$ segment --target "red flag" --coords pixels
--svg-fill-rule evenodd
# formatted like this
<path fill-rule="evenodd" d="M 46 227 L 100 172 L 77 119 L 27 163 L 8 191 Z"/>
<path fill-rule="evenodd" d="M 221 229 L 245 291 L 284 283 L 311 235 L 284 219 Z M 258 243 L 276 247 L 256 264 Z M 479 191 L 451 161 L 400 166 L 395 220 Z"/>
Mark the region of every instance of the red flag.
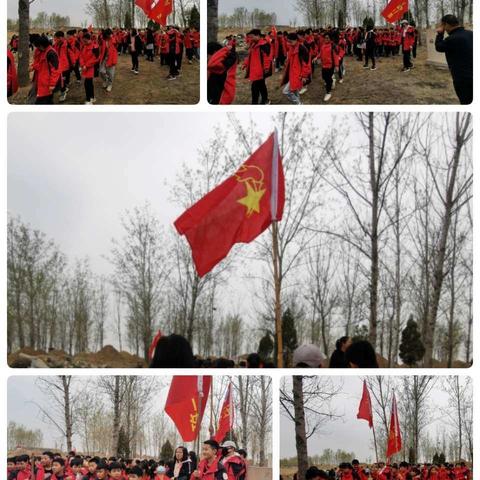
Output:
<path fill-rule="evenodd" d="M 159 330 L 153 340 L 149 348 L 148 353 L 148 357 L 150 361 L 152 360 L 158 343 L 162 336 L 162 332 Z"/>
<path fill-rule="evenodd" d="M 400 428 L 398 419 L 398 415 L 396 399 L 394 393 L 392 401 L 392 408 L 390 424 L 389 433 L 386 456 L 388 458 L 397 453 L 401 451 L 402 447 L 402 441 Z"/>
<path fill-rule="evenodd" d="M 167 17 L 172 13 L 173 9 L 173 0 L 153 0 L 152 5 L 151 15 L 149 16 L 152 20 L 161 25 L 166 25 Z"/>
<path fill-rule="evenodd" d="M 215 188 L 180 216 L 174 223 L 179 234 L 186 236 L 192 250 L 193 258 L 199 276 L 203 276 L 213 269 L 220 261 L 226 257 L 235 243 L 250 243 L 271 225 L 272 221 L 278 221 L 282 219 L 285 196 L 284 175 L 278 145 L 276 131 L 251 156 L 239 169 L 236 173 Z"/>
<path fill-rule="evenodd" d="M 373 418 L 371 402 L 369 391 L 367 387 L 366 381 L 364 379 L 363 386 L 363 391 L 357 415 L 357 419 L 363 419 L 368 421 L 370 429 L 373 427 Z"/>
<path fill-rule="evenodd" d="M 164 410 L 174 422 L 179 433 L 185 442 L 189 442 L 193 441 L 197 438 L 208 399 L 211 383 L 211 376 L 173 376 Z"/>
<path fill-rule="evenodd" d="M 135 0 L 135 5 L 142 9 L 147 16 L 149 16 L 151 9 L 152 0 Z"/>
<path fill-rule="evenodd" d="M 394 23 L 403 18 L 404 14 L 409 10 L 408 0 L 391 0 L 382 12 L 381 15 L 385 18 L 388 23 Z"/>
<path fill-rule="evenodd" d="M 217 442 L 221 443 L 232 428 L 233 424 L 234 414 L 233 404 L 232 387 L 231 382 L 228 387 L 227 391 L 222 407 L 220 415 L 217 431 L 213 437 Z"/>

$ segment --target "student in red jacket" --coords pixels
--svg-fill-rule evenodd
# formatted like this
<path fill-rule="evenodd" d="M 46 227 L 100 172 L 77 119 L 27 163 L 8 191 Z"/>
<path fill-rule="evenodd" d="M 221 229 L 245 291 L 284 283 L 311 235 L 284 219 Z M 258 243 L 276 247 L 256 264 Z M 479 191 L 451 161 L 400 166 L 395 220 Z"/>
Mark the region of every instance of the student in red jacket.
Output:
<path fill-rule="evenodd" d="M 238 60 L 235 47 L 230 45 L 223 47 L 218 42 L 210 42 L 207 47 L 208 62 L 207 69 L 208 73 L 207 82 L 207 98 L 209 103 L 215 105 L 227 105 L 234 102 L 236 90 L 236 73 Z"/>
<path fill-rule="evenodd" d="M 59 68 L 61 75 L 56 88 L 61 91 L 60 95 L 59 100 L 61 103 L 65 102 L 69 88 L 68 87 L 70 76 L 70 64 L 68 56 L 68 45 L 63 31 L 57 31 L 54 36 L 54 44 L 53 46 L 58 56 L 59 60 Z"/>
<path fill-rule="evenodd" d="M 221 463 L 218 453 L 220 450 L 218 443 L 214 440 L 208 440 L 203 443 L 202 450 L 202 458 L 196 470 L 192 473 L 191 480 L 227 480 L 228 476 L 224 467 Z"/>
<path fill-rule="evenodd" d="M 99 54 L 99 50 L 97 44 L 92 41 L 90 33 L 84 33 L 82 39 L 83 45 L 80 54 L 80 66 L 84 83 L 86 98 L 85 104 L 90 105 L 95 102 L 94 88 L 93 77 L 94 79 L 95 66 L 98 62 Z"/>
<path fill-rule="evenodd" d="M 81 75 L 79 66 L 80 46 L 80 42 L 77 36 L 77 32 L 74 30 L 68 30 L 67 33 L 67 50 L 69 61 L 70 66 L 70 70 L 68 73 L 68 84 L 70 81 L 70 75 L 72 71 L 75 75 L 77 83 L 81 83 Z"/>
<path fill-rule="evenodd" d="M 11 51 L 7 49 L 7 98 L 15 94 L 18 90 L 18 78 L 15 61 L 14 55 Z"/>
<path fill-rule="evenodd" d="M 118 51 L 117 44 L 114 38 L 112 30 L 109 28 L 103 31 L 99 54 L 100 68 L 99 72 L 103 80 L 103 88 L 105 88 L 107 92 L 111 92 L 113 87 L 113 83 L 115 75 L 116 66 L 118 62 Z"/>
<path fill-rule="evenodd" d="M 265 81 L 267 77 L 271 75 L 270 50 L 270 45 L 262 36 L 261 31 L 257 29 L 252 29 L 247 35 L 249 43 L 248 55 L 242 68 L 246 71 L 246 77 L 251 83 L 252 104 L 257 105 L 261 96 L 261 104 L 269 104 L 267 85 Z"/>
<path fill-rule="evenodd" d="M 222 444 L 223 456 L 221 462 L 225 469 L 229 480 L 246 480 L 246 470 L 247 472 L 246 464 L 244 459 L 236 450 L 236 446 L 235 442 L 231 441 L 226 441 Z"/>
<path fill-rule="evenodd" d="M 411 55 L 412 51 L 415 41 L 415 32 L 414 28 L 410 26 L 407 20 L 402 20 L 401 25 L 402 25 L 401 36 L 401 42 L 403 57 L 403 72 L 409 72 L 413 67 L 411 59 Z"/>
<path fill-rule="evenodd" d="M 193 43 L 194 60 L 195 59 L 199 61 L 200 59 L 200 32 L 195 27 L 191 27 Z"/>
<path fill-rule="evenodd" d="M 61 76 L 59 68 L 59 61 L 58 56 L 46 36 L 39 36 L 35 41 L 35 49 L 33 62 L 30 69 L 33 73 L 33 82 L 36 95 L 36 104 L 53 104 L 53 93 Z"/>
<path fill-rule="evenodd" d="M 334 76 L 335 67 L 338 66 L 338 57 L 334 43 L 331 40 L 330 36 L 327 32 L 324 36 L 324 40 L 320 49 L 319 55 L 318 57 L 321 62 L 322 68 L 322 77 L 325 83 L 326 90 L 326 94 L 323 101 L 328 102 L 331 98 L 331 92 L 334 85 L 334 81 L 333 74 Z"/>
<path fill-rule="evenodd" d="M 288 53 L 282 81 L 283 93 L 293 103 L 297 105 L 301 105 L 300 95 L 300 91 L 306 83 L 310 74 L 310 56 L 309 52 L 305 46 L 299 43 L 297 33 L 291 33 L 287 35 L 288 49 Z"/>

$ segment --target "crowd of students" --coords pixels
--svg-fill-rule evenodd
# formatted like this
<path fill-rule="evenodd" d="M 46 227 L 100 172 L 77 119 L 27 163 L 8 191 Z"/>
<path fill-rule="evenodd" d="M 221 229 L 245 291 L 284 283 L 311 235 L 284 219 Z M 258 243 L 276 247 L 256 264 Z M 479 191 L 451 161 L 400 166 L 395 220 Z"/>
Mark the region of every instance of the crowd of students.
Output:
<path fill-rule="evenodd" d="M 228 440 L 219 445 L 215 440 L 211 439 L 204 442 L 202 446 L 201 459 L 197 460 L 197 454 L 183 446 L 176 447 L 173 459 L 166 459 L 159 461 L 152 459 L 138 459 L 110 457 L 86 456 L 79 455 L 72 451 L 67 456 L 49 451 L 43 452 L 41 456 L 18 455 L 7 459 L 7 480 L 170 480 L 247 480 L 247 452 L 242 449 L 237 449 L 235 442 Z"/>
<path fill-rule="evenodd" d="M 267 34 L 256 28 L 247 33 L 245 40 L 247 52 L 241 67 L 251 85 L 251 104 L 270 104 L 270 99 L 266 80 L 277 72 L 282 72 L 281 85 L 284 94 L 292 104 L 302 104 L 301 98 L 315 78 L 318 69 L 325 87 L 324 101 L 329 102 L 337 83 L 343 83 L 345 75 L 345 59 L 351 57 L 363 63 L 363 68 L 375 71 L 378 67 L 377 58 L 402 56 L 402 72 L 409 73 L 414 67 L 413 60 L 417 55 L 419 32 L 414 23 L 403 20 L 396 27 L 376 28 L 372 26 L 342 29 L 334 28 L 298 30 L 294 32 L 270 30 Z M 454 15 L 445 15 L 441 20 L 435 44 L 436 51 L 445 53 L 457 96 L 461 104 L 470 104 L 473 99 L 473 33 L 462 26 Z M 239 41 L 243 41 L 242 37 L 228 36 L 223 43 L 212 42 L 208 44 L 208 101 L 212 104 L 230 105 L 235 100 L 237 66 L 240 62 L 238 47 Z M 450 37 L 444 38 L 446 32 Z"/>
<path fill-rule="evenodd" d="M 32 75 L 32 87 L 29 97 L 28 103 L 43 104 L 54 104 L 54 94 L 59 93 L 58 102 L 66 102 L 73 74 L 77 84 L 84 83 L 85 93 L 85 104 L 90 105 L 96 103 L 94 79 L 100 78 L 104 90 L 109 94 L 113 88 L 119 55 L 130 55 L 132 64 L 131 73 L 137 76 L 140 72 L 139 58 L 144 57 L 146 61 L 154 62 L 157 56 L 160 60 L 160 65 L 170 69 L 166 80 L 175 80 L 181 75 L 184 56 L 189 63 L 200 60 L 200 32 L 194 27 L 182 30 L 177 27 L 171 26 L 155 31 L 149 28 L 143 30 L 131 29 L 109 28 L 96 32 L 90 29 L 59 31 L 53 34 L 31 35 L 31 48 L 33 52 L 33 60 L 30 67 Z M 7 53 L 7 96 L 12 96 L 19 89 L 14 55 L 18 50 L 18 38 L 15 34 L 10 41 L 10 48 Z"/>
<path fill-rule="evenodd" d="M 362 466 L 359 461 L 355 459 L 350 463 L 341 463 L 337 468 L 326 471 L 313 466 L 308 469 L 305 476 L 305 480 L 472 480 L 472 472 L 464 462 L 459 462 L 454 465 L 448 463 L 439 465 L 435 464 L 410 464 L 406 462 L 387 464 L 382 462 L 368 466 Z"/>
<path fill-rule="evenodd" d="M 337 82 L 343 83 L 345 75 L 345 58 L 350 56 L 364 62 L 364 69 L 377 70 L 377 57 L 395 57 L 402 53 L 403 57 L 403 72 L 409 72 L 413 67 L 413 60 L 416 56 L 419 33 L 414 24 L 404 20 L 398 26 L 386 28 L 376 28 L 372 26 L 342 29 L 334 28 L 298 30 L 294 32 L 278 31 L 273 27 L 267 34 L 256 28 L 247 33 L 245 39 L 247 53 L 241 67 L 251 84 L 252 104 L 270 104 L 266 79 L 272 76 L 274 72 L 283 72 L 281 83 L 284 95 L 294 104 L 301 104 L 301 97 L 315 78 L 318 69 L 325 86 L 324 102 L 330 101 Z M 237 50 L 239 37 L 228 36 L 222 45 L 214 42 L 208 44 L 208 86 L 209 102 L 213 104 L 225 104 L 232 103 L 235 97 L 235 75 L 239 58 Z"/>
<path fill-rule="evenodd" d="M 254 352 L 235 360 L 222 357 L 218 358 L 204 358 L 194 355 L 192 347 L 186 338 L 177 334 L 172 334 L 167 336 L 156 337 L 150 348 L 152 356 L 149 368 L 267 368 L 275 368 L 274 363 L 269 359 L 256 352 Z M 306 343 L 299 346 L 292 352 L 285 352 L 286 367 L 291 366 L 295 368 L 379 368 L 377 357 L 373 347 L 367 340 L 355 339 L 345 336 L 337 340 L 336 347 L 329 360 L 318 346 Z"/>

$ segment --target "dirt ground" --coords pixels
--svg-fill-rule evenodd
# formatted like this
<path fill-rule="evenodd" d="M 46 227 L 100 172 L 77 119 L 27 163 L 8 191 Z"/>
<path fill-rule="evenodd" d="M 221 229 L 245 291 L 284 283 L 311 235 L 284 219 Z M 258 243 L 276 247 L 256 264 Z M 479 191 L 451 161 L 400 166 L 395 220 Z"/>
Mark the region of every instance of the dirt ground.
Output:
<path fill-rule="evenodd" d="M 417 105 L 440 104 L 460 104 L 455 93 L 449 70 L 426 65 L 427 51 L 426 47 L 418 47 L 417 58 L 413 60 L 415 68 L 409 72 L 405 73 L 401 72 L 402 66 L 402 55 L 377 59 L 377 70 L 363 69 L 363 62 L 358 61 L 353 57 L 345 57 L 346 72 L 343 85 L 338 83 L 328 104 L 404 104 Z M 324 104 L 323 99 L 325 91 L 320 69 L 317 69 L 306 93 L 302 97 L 302 104 Z M 283 94 L 280 86 L 282 78 L 282 71 L 267 79 L 267 85 L 271 104 L 291 104 Z M 245 73 L 239 67 L 237 78 L 237 88 L 235 104 L 251 104 L 250 82 L 245 79 Z"/>
<path fill-rule="evenodd" d="M 199 102 L 200 95 L 199 76 L 199 63 L 195 62 L 191 65 L 184 60 L 182 67 L 182 75 L 174 81 L 167 81 L 168 66 L 161 66 L 158 56 L 153 63 L 146 61 L 144 57 L 140 57 L 139 75 L 134 75 L 131 71 L 131 62 L 130 55 L 119 55 L 119 59 L 112 92 L 107 92 L 102 87 L 102 78 L 96 78 L 94 82 L 95 88 L 96 105 L 113 105 L 136 104 L 144 105 L 177 104 L 191 105 Z M 85 96 L 83 84 L 77 84 L 73 73 L 67 98 L 65 104 L 84 104 Z M 9 99 L 10 103 L 17 104 L 25 104 L 30 87 L 24 87 L 19 90 L 16 95 Z M 58 104 L 59 93 L 55 93 L 54 103 Z"/>

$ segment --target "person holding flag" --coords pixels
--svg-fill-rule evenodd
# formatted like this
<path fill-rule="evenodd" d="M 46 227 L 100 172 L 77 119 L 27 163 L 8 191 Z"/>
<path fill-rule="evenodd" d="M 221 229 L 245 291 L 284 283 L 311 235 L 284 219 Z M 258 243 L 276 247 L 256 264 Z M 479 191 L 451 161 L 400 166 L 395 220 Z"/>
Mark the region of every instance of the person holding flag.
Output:
<path fill-rule="evenodd" d="M 191 480 L 199 479 L 200 480 L 228 480 L 229 478 L 225 468 L 221 462 L 218 454 L 220 450 L 219 444 L 215 440 L 211 439 L 204 442 L 202 448 L 202 458 L 196 470 L 192 473 Z"/>

